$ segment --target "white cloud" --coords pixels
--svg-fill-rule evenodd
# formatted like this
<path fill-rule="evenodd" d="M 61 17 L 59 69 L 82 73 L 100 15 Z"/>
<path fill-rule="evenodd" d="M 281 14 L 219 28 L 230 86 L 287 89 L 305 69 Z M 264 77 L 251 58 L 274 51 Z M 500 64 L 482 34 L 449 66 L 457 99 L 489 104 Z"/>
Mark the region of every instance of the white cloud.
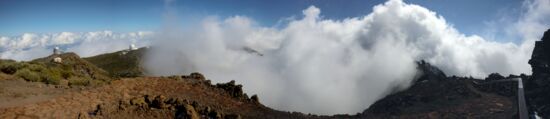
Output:
<path fill-rule="evenodd" d="M 506 43 L 500 43 L 502 44 L 506 44 L 505 49 L 507 50 L 501 50 L 493 51 L 493 55 L 482 55 L 487 52 L 480 53 L 480 59 L 492 59 L 490 60 L 480 61 L 484 66 L 482 68 L 489 71 L 509 73 L 509 71 L 502 71 L 509 69 L 517 69 L 511 73 L 520 72 L 528 74 L 532 74 L 529 65 L 525 62 L 530 59 L 532 51 L 534 47 L 534 42 L 540 40 L 544 32 L 545 31 L 550 28 L 550 1 L 546 0 L 524 0 L 520 9 L 519 16 L 511 16 L 506 14 L 502 16 L 494 21 L 489 21 L 486 30 L 489 33 L 484 35 L 490 40 L 495 40 L 514 41 L 518 44 Z M 516 9 L 509 9 L 507 10 L 503 10 L 503 13 L 515 12 Z M 505 61 L 515 65 L 498 65 L 498 63 L 505 64 Z M 516 49 L 514 53 L 507 52 L 511 49 Z M 498 45 L 497 43 L 492 45 Z"/>
<path fill-rule="evenodd" d="M 0 46 L 7 46 L 9 41 L 8 42 L 9 38 L 7 37 L 0 37 Z"/>
<path fill-rule="evenodd" d="M 86 32 L 82 33 L 66 32 L 47 34 L 42 34 L 26 33 L 20 36 L 10 37 L 0 37 L 0 58 L 5 59 L 25 60 L 29 60 L 50 55 L 53 47 L 59 46 L 63 49 L 69 52 L 75 52 L 81 56 L 90 56 L 125 49 L 131 44 L 133 43 L 139 46 L 144 46 L 148 45 L 150 39 L 153 35 L 153 33 L 144 31 L 124 33 L 114 33 L 111 31 L 98 31 L 96 32 Z M 134 34 L 136 35 L 129 35 Z"/>
<path fill-rule="evenodd" d="M 539 40 L 544 32 L 545 31 L 550 28 L 550 1 L 548 0 L 525 0 L 523 3 L 523 11 L 520 17 L 520 18 L 514 25 L 511 30 L 515 32 L 525 40 Z"/>
<path fill-rule="evenodd" d="M 51 44 L 56 45 L 70 44 L 74 43 L 75 39 L 81 37 L 77 35 L 77 34 L 69 32 L 63 32 L 59 34 L 55 34 L 52 39 Z"/>
<path fill-rule="evenodd" d="M 207 18 L 199 25 L 183 29 L 167 26 L 170 32 L 163 32 L 154 44 L 156 48 L 150 53 L 146 64 L 150 73 L 157 75 L 184 74 L 197 71 L 203 73 L 216 82 L 225 82 L 229 80 L 236 80 L 244 85 L 246 92 L 259 94 L 263 103 L 277 109 L 321 114 L 352 113 L 359 112 L 387 94 L 393 87 L 406 87 L 416 73 L 414 61 L 424 59 L 452 75 L 484 77 L 489 73 L 496 72 L 506 74 L 530 73 L 528 62 L 533 45 L 532 40 L 517 44 L 497 42 L 485 39 L 477 35 L 467 36 L 461 33 L 447 23 L 443 17 L 421 6 L 405 3 L 399 0 L 391 0 L 373 8 L 373 12 L 365 16 L 354 17 L 341 20 L 323 19 L 320 9 L 312 6 L 304 10 L 302 19 L 290 20 L 286 26 L 276 28 L 257 26 L 253 20 L 243 16 L 236 16 L 221 20 L 214 18 Z M 244 46 L 260 51 L 264 56 L 253 55 L 243 51 Z"/>

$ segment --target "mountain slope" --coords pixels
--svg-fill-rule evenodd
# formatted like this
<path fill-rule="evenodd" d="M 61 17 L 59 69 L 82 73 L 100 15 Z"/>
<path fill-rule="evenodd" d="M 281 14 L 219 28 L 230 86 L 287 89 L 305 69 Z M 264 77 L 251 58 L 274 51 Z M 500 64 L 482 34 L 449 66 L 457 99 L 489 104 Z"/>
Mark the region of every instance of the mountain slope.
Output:
<path fill-rule="evenodd" d="M 136 50 L 126 50 L 103 54 L 95 56 L 84 58 L 83 59 L 88 61 L 100 68 L 104 69 L 105 71 L 109 72 L 110 75 L 116 77 L 132 77 L 143 76 L 144 72 L 143 73 L 143 68 L 141 66 L 142 57 L 143 57 L 147 49 L 145 48 L 140 48 Z"/>
<path fill-rule="evenodd" d="M 516 115 L 514 105 L 515 97 L 508 97 L 491 92 L 484 92 L 475 87 L 483 87 L 486 85 L 479 85 L 486 81 L 477 79 L 454 77 L 447 77 L 438 69 L 427 63 L 419 62 L 418 64 L 419 70 L 424 71 L 421 77 L 413 82 L 412 86 L 405 90 L 389 95 L 373 104 L 366 110 L 362 114 L 362 116 L 372 118 L 393 118 L 397 117 L 402 118 L 496 118 L 500 119 L 511 118 Z M 502 84 L 512 86 L 515 84 Z"/>
<path fill-rule="evenodd" d="M 80 58 L 77 54 L 70 52 L 69 53 L 57 54 L 51 55 L 47 57 L 35 59 L 30 62 L 42 63 L 45 64 L 48 68 L 52 68 L 57 67 L 61 68 L 65 70 L 68 70 L 73 73 L 71 74 L 80 77 L 86 77 L 94 79 L 103 80 L 109 80 L 110 78 L 107 72 L 93 64 L 87 61 Z M 54 58 L 60 58 L 62 59 L 60 63 L 53 62 Z"/>

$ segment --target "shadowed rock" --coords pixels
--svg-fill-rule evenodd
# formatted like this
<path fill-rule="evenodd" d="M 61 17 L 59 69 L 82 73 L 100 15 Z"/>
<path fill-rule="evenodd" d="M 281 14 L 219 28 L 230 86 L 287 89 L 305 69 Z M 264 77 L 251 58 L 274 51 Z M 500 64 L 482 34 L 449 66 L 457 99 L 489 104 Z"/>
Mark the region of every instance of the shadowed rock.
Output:
<path fill-rule="evenodd" d="M 527 100 L 530 113 L 532 113 L 535 111 L 544 118 L 550 118 L 550 95 L 547 93 L 550 92 L 550 86 L 549 88 L 550 82 L 550 28 L 544 34 L 540 41 L 536 41 L 531 58 L 528 63 L 532 66 L 532 77 L 528 80 L 524 80 L 525 93 Z"/>

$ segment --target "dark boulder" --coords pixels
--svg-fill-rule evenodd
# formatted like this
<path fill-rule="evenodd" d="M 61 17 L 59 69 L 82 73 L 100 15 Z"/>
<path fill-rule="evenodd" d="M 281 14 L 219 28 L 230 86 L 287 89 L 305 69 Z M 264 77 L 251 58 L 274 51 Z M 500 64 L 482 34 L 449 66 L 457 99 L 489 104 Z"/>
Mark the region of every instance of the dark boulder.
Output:
<path fill-rule="evenodd" d="M 166 103 L 165 104 L 166 97 L 162 95 L 158 95 L 160 96 L 156 96 L 152 102 L 151 107 L 157 108 L 160 109 L 164 109 L 168 107 Z"/>
<path fill-rule="evenodd" d="M 178 105 L 175 117 L 177 119 L 200 119 L 200 116 L 199 115 L 193 106 L 186 104 L 185 105 L 179 106 Z"/>
<path fill-rule="evenodd" d="M 251 99 L 251 101 L 255 103 L 259 103 L 259 99 L 257 95 L 252 95 L 250 99 Z"/>
<path fill-rule="evenodd" d="M 197 72 L 193 72 L 195 73 L 191 73 L 190 76 L 191 78 L 196 79 L 205 80 L 206 79 L 205 76 Z"/>
<path fill-rule="evenodd" d="M 248 98 L 246 97 L 245 97 L 242 89 L 242 85 L 238 84 L 237 83 L 236 85 L 234 80 L 229 81 L 231 82 L 225 83 L 220 83 L 215 85 L 217 86 L 215 87 L 220 88 L 224 90 L 230 95 L 235 98 Z"/>

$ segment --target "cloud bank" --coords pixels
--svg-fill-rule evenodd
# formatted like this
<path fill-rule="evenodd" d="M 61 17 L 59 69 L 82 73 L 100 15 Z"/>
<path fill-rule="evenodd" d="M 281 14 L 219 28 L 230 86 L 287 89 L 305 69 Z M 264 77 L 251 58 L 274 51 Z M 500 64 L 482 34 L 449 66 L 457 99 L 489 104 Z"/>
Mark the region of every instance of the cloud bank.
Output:
<path fill-rule="evenodd" d="M 516 35 L 526 40 L 539 40 L 542 36 L 545 30 L 546 31 L 550 26 L 550 1 L 548 0 L 525 0 L 522 5 L 523 11 L 517 22 L 511 24 L 513 25 L 506 29 L 515 35 Z"/>
<path fill-rule="evenodd" d="M 527 63 L 533 47 L 533 40 L 526 40 L 519 44 L 490 41 L 476 35 L 467 36 L 459 32 L 442 17 L 423 7 L 398 0 L 391 0 L 383 4 L 375 6 L 371 14 L 341 20 L 323 19 L 320 9 L 314 6 L 304 9 L 302 19 L 292 20 L 283 28 L 260 27 L 251 19 L 244 16 L 236 16 L 221 20 L 215 17 L 207 18 L 199 25 L 170 32 L 161 33 L 158 39 L 163 39 L 154 43 L 155 48 L 149 54 L 146 65 L 150 72 L 156 75 L 187 74 L 191 72 L 201 72 L 216 82 L 225 82 L 231 79 L 243 84 L 246 92 L 258 94 L 266 105 L 277 109 L 320 114 L 351 113 L 360 112 L 395 88 L 406 88 L 417 72 L 415 61 L 426 60 L 452 75 L 483 77 L 492 72 L 507 74 L 531 73 Z M 253 49 L 263 55 L 258 55 L 244 49 Z M 164 29 L 175 29 L 171 27 Z"/>
<path fill-rule="evenodd" d="M 99 31 L 95 32 L 83 32 L 79 33 L 75 32 L 67 32 L 44 34 L 26 33 L 20 36 L 10 37 L 0 37 L 0 58 L 5 59 L 25 60 L 29 60 L 50 55 L 52 52 L 53 47 L 61 47 L 62 50 L 70 52 L 74 52 L 84 57 L 125 49 L 131 44 L 135 44 L 138 46 L 143 46 L 148 45 L 151 38 L 153 38 L 153 33 L 145 31 L 137 32 L 119 33 L 115 33 L 111 31 Z"/>

